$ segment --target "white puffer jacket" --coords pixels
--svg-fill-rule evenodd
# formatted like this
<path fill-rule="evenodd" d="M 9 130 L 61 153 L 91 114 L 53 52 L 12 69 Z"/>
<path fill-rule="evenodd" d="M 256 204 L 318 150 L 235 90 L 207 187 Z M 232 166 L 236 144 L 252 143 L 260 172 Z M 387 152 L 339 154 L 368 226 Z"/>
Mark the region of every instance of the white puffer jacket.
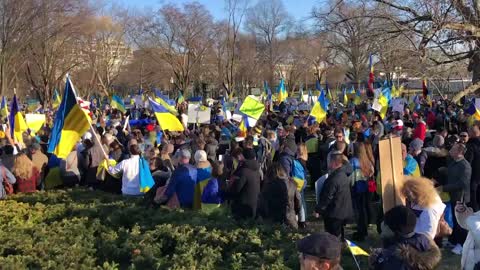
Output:
<path fill-rule="evenodd" d="M 462 270 L 473 270 L 476 264 L 480 262 L 480 210 L 472 215 L 468 216 L 463 215 L 456 212 L 457 219 L 460 226 L 469 231 L 467 238 L 463 246 L 461 262 Z"/>

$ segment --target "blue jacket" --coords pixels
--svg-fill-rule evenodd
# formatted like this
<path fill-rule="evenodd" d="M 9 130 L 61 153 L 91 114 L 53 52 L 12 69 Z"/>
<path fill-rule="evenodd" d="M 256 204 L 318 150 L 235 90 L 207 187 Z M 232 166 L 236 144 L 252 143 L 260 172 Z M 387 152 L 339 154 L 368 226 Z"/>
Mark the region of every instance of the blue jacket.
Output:
<path fill-rule="evenodd" d="M 186 207 L 191 208 L 193 204 L 194 194 L 197 177 L 197 169 L 193 166 L 189 164 L 185 165 L 180 165 L 173 173 L 170 182 L 167 187 L 165 194 L 169 199 L 174 193 L 176 193 L 180 203 L 181 207 Z"/>

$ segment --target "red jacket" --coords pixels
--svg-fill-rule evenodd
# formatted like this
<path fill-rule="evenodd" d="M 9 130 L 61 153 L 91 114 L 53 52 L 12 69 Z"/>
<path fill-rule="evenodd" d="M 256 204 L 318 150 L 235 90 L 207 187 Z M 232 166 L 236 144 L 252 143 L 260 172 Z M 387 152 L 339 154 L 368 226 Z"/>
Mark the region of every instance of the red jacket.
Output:
<path fill-rule="evenodd" d="M 429 128 L 433 128 L 435 124 L 436 117 L 434 113 L 430 111 L 427 116 L 427 124 Z"/>
<path fill-rule="evenodd" d="M 40 174 L 37 168 L 33 166 L 33 171 L 31 177 L 28 179 L 24 179 L 17 177 L 17 180 L 15 192 L 18 193 L 30 193 L 35 192 L 37 187 L 40 183 Z"/>
<path fill-rule="evenodd" d="M 414 139 L 418 138 L 423 141 L 425 140 L 426 134 L 426 125 L 423 121 L 419 123 L 418 122 L 414 131 L 413 138 Z"/>

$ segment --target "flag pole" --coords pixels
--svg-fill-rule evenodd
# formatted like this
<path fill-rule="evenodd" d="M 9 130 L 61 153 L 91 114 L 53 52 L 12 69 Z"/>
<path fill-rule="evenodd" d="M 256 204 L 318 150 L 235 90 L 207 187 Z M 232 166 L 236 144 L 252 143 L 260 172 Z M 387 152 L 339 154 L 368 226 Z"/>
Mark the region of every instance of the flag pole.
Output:
<path fill-rule="evenodd" d="M 360 266 L 355 256 L 351 250 L 352 249 L 348 248 L 353 258 L 358 270 L 361 270 Z M 349 244 L 347 240 L 345 238 L 345 241 L 347 245 L 348 247 L 349 245 Z"/>

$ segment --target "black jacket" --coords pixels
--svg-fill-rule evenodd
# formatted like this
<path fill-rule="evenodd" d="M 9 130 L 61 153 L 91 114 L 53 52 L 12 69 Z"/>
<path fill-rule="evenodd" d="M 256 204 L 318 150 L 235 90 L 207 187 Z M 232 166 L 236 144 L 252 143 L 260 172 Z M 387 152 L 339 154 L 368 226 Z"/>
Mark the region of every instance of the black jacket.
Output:
<path fill-rule="evenodd" d="M 467 151 L 465 155 L 465 159 L 471 164 L 472 170 L 471 181 L 474 183 L 480 183 L 480 138 L 470 138 L 466 145 L 467 149 Z"/>
<path fill-rule="evenodd" d="M 326 180 L 320 194 L 319 202 L 316 207 L 316 211 L 324 217 L 346 220 L 350 220 L 353 216 L 353 209 L 351 197 L 351 182 L 349 176 L 352 170 L 351 166 L 344 166 L 332 172 Z"/>
<path fill-rule="evenodd" d="M 234 181 L 228 191 L 228 197 L 232 200 L 231 207 L 233 216 L 238 219 L 249 218 L 254 218 L 256 215 L 257 204 L 260 191 L 260 180 L 259 165 L 256 160 L 245 160 L 240 166 L 236 172 Z"/>
<path fill-rule="evenodd" d="M 376 270 L 415 270 L 419 269 L 426 270 L 435 269 L 441 259 L 441 254 L 440 250 L 434 242 L 426 236 L 422 234 L 415 234 L 413 237 L 394 240 L 384 246 L 386 248 L 374 250 L 370 255 L 369 260 L 369 269 Z"/>
<path fill-rule="evenodd" d="M 259 215 L 271 221 L 287 225 L 294 229 L 298 228 L 298 224 L 295 217 L 300 210 L 300 195 L 294 182 L 288 178 L 275 178 L 277 179 L 272 179 L 266 182 L 262 190 L 260 203 L 259 204 Z"/>

